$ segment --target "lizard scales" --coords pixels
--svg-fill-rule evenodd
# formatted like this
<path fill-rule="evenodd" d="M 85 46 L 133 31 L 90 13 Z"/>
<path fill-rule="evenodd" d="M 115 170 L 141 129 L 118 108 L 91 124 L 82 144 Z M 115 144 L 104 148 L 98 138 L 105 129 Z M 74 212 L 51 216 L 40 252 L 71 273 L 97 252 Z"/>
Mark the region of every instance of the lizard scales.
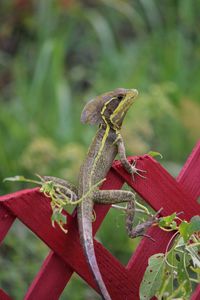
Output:
<path fill-rule="evenodd" d="M 88 154 L 80 172 L 79 181 L 78 198 L 82 197 L 91 187 L 105 177 L 112 165 L 114 159 L 118 152 L 118 141 L 122 139 L 119 131 L 121 127 L 125 114 L 133 102 L 138 93 L 137 90 L 116 89 L 112 92 L 109 92 L 98 97 L 88 103 L 85 107 L 82 113 L 81 119 L 83 123 L 98 124 L 100 127 L 89 149 Z M 92 228 L 92 222 L 94 199 L 94 192 L 78 205 L 78 222 L 81 242 L 83 246 L 87 260 L 104 299 L 111 299 L 108 293 L 99 270 L 94 251 Z M 129 171 L 133 170 L 129 165 Z"/>

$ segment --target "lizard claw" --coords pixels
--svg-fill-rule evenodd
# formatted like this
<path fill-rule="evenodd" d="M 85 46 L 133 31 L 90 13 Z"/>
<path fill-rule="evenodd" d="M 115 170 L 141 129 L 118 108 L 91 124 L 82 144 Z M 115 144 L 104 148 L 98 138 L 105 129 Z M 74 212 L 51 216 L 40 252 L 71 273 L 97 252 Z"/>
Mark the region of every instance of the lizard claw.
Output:
<path fill-rule="evenodd" d="M 135 181 L 134 175 L 136 174 L 141 177 L 141 178 L 146 179 L 146 176 L 145 176 L 140 173 L 147 173 L 147 171 L 145 170 L 140 169 L 136 168 L 136 165 L 137 161 L 135 160 L 134 159 L 132 163 L 131 164 L 132 168 L 131 177 L 132 175 L 132 180 Z"/>

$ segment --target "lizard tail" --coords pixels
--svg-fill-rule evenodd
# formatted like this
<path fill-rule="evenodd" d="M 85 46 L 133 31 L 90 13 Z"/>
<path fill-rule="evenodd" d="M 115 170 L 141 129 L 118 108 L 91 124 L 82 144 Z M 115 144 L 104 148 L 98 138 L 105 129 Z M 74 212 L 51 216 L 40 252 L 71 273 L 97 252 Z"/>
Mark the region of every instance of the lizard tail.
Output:
<path fill-rule="evenodd" d="M 94 250 L 93 236 L 92 233 L 92 224 L 91 220 L 88 220 L 88 217 L 84 217 L 79 219 L 79 226 L 81 238 L 81 241 L 84 248 L 85 255 L 89 264 L 90 268 L 92 272 L 96 282 L 101 292 L 103 300 L 112 300 L 108 292 L 101 275 L 97 262 Z"/>

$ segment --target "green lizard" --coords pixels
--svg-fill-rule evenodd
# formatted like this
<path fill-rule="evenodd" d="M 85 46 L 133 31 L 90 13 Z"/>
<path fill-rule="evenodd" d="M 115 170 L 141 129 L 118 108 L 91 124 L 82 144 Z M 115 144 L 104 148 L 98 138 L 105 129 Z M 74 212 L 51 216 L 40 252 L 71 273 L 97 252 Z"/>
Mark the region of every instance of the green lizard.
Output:
<path fill-rule="evenodd" d="M 81 115 L 81 122 L 86 123 L 99 125 L 99 128 L 88 151 L 87 156 L 80 170 L 78 190 L 69 183 L 54 177 L 44 176 L 44 180 L 51 180 L 60 184 L 66 187 L 72 200 L 83 199 L 78 205 L 77 209 L 80 238 L 85 254 L 91 270 L 102 295 L 103 299 L 107 300 L 111 299 L 104 283 L 98 267 L 94 251 L 92 228 L 93 210 L 94 203 L 111 204 L 126 202 L 130 204 L 131 210 L 130 217 L 127 217 L 126 226 L 129 236 L 133 237 L 132 226 L 133 216 L 134 218 L 135 198 L 134 194 L 130 191 L 118 190 L 104 190 L 94 189 L 92 188 L 104 179 L 118 153 L 123 167 L 133 176 L 137 174 L 143 177 L 140 173 L 145 171 L 137 169 L 135 164 L 130 164 L 126 157 L 124 143 L 120 131 L 125 115 L 128 110 L 134 101 L 138 94 L 137 89 L 126 89 L 120 88 L 113 91 L 98 96 L 86 104 Z M 83 198 L 86 193 L 87 197 Z"/>

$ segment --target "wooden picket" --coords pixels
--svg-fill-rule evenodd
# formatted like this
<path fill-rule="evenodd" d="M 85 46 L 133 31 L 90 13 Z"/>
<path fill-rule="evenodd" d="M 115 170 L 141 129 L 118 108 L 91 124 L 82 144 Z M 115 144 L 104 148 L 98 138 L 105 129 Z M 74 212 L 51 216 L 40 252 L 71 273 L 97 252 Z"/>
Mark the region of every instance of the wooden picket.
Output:
<path fill-rule="evenodd" d="M 92 276 L 87 264 L 80 244 L 76 217 L 76 213 L 68 214 L 68 234 L 64 234 L 59 228 L 53 228 L 50 221 L 51 211 L 48 199 L 36 189 L 24 190 L 0 197 L 0 242 L 2 242 L 12 225 L 14 220 L 17 218 L 34 233 L 51 249 L 42 266 L 23 298 L 27 300 L 57 300 L 74 272 L 78 273 L 88 284 L 98 292 L 98 289 Z M 200 141 L 196 146 L 187 160 L 177 179 L 175 179 L 156 161 L 147 155 L 140 157 L 129 157 L 129 160 L 137 159 L 137 167 L 147 171 L 147 178 L 144 180 L 139 177 L 133 182 L 131 177 L 122 167 L 119 161 L 114 162 L 113 166 L 108 174 L 106 182 L 103 184 L 102 189 L 120 189 L 126 181 L 153 209 L 158 210 L 163 207 L 162 214 L 167 215 L 175 212 L 184 211 L 184 219 L 189 220 L 192 216 L 200 214 L 200 206 L 197 202 L 200 192 Z M 112 299 L 117 300 L 135 300 L 139 299 L 139 286 L 145 270 L 149 256 L 155 253 L 164 251 L 168 242 L 171 237 L 171 233 L 167 233 L 162 231 L 156 227 L 150 229 L 148 233 L 157 241 L 154 243 L 147 238 L 142 239 L 139 245 L 126 266 L 122 265 L 104 246 L 94 239 L 95 251 L 99 267 L 103 278 Z M 93 225 L 95 234 L 100 226 L 110 207 L 105 205 L 96 205 L 95 208 L 97 218 Z M 4 291 L 0 288 L 0 300 L 7 300 L 11 299 L 8 295 L 9 291 Z M 195 300 L 200 299 L 200 284 L 190 299 Z"/>

